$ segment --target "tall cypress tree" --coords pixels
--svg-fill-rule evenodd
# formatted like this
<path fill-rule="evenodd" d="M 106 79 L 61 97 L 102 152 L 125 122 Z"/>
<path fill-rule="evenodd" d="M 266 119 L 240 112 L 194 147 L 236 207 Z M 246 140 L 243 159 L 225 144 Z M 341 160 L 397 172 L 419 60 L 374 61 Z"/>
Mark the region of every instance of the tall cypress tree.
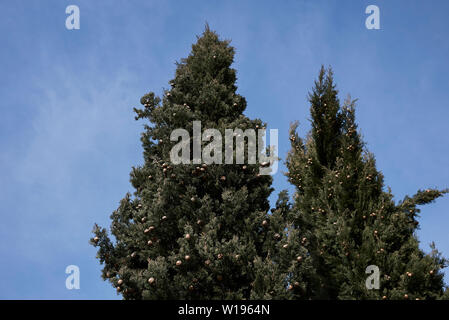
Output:
<path fill-rule="evenodd" d="M 446 260 L 440 256 L 432 243 L 432 252 L 428 255 L 420 249 L 417 235 L 419 206 L 429 203 L 441 196 L 449 190 L 426 189 L 418 191 L 416 195 L 395 203 L 390 190 L 385 192 L 382 173 L 376 169 L 374 156 L 366 150 L 355 121 L 355 102 L 348 98 L 341 108 L 331 71 L 321 68 L 318 79 L 310 95 L 312 129 L 304 142 L 296 132 L 297 124 L 293 125 L 290 134 L 292 148 L 287 159 L 289 181 L 296 186 L 295 199 L 291 213 L 298 235 L 296 241 L 304 243 L 315 270 L 309 292 L 310 298 L 321 299 L 438 299 L 444 295 L 444 287 L 442 270 L 446 265 Z M 376 283 L 375 274 L 379 270 L 379 289 Z M 374 272 L 371 277 L 367 282 L 370 272 Z M 294 274 L 300 272 L 293 269 Z"/>
<path fill-rule="evenodd" d="M 190 132 L 189 145 L 193 147 L 193 121 L 201 121 L 202 128 L 215 128 L 224 136 L 226 128 L 261 129 L 265 125 L 259 119 L 251 120 L 242 113 L 246 107 L 246 100 L 236 92 L 236 71 L 231 68 L 235 50 L 206 26 L 206 30 L 193 46 L 190 55 L 177 64 L 176 75 L 161 99 L 151 92 L 141 98 L 143 109 L 135 109 L 137 119 L 148 120 L 141 138 L 143 147 L 144 165 L 132 169 L 131 182 L 136 191 L 125 196 L 111 216 L 112 240 L 105 229 L 95 225 L 91 243 L 98 248 L 97 257 L 104 266 L 101 276 L 110 282 L 125 299 L 247 299 L 255 295 L 256 266 L 268 258 L 267 241 L 274 241 L 267 212 L 269 208 L 268 197 L 272 191 L 270 175 L 259 175 L 260 164 L 226 164 L 173 164 L 170 160 L 170 152 L 177 141 L 171 141 L 170 136 L 174 129 L 182 128 Z M 207 146 L 209 141 L 202 141 L 203 148 Z"/>

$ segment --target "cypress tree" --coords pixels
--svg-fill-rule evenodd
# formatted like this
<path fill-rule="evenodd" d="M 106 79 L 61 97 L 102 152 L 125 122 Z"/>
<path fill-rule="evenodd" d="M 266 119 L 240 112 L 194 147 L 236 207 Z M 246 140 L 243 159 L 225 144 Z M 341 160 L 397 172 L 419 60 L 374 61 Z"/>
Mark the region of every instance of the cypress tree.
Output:
<path fill-rule="evenodd" d="M 331 71 L 322 67 L 314 87 L 309 96 L 312 127 L 304 142 L 298 135 L 296 122 L 290 130 L 291 148 L 287 160 L 289 181 L 297 188 L 291 213 L 297 235 L 296 243 L 304 243 L 315 270 L 308 290 L 311 299 L 438 299 L 444 296 L 443 274 L 441 270 L 447 263 L 432 243 L 429 255 L 420 249 L 417 237 L 419 206 L 430 203 L 449 191 L 430 188 L 419 191 L 414 195 L 396 203 L 389 188 L 385 190 L 382 173 L 376 169 L 375 156 L 366 149 L 355 120 L 355 101 L 348 98 L 341 107 Z M 378 289 L 375 277 L 379 270 Z"/>
<path fill-rule="evenodd" d="M 130 181 L 136 192 L 126 194 L 119 206 L 111 215 L 111 238 L 105 228 L 95 225 L 91 243 L 98 248 L 97 258 L 103 264 L 102 277 L 110 282 L 125 299 L 248 299 L 257 295 L 253 289 L 255 284 L 257 265 L 266 261 L 268 254 L 267 244 L 272 238 L 268 212 L 269 206 L 268 197 L 272 191 L 270 175 L 259 175 L 260 163 L 244 163 L 222 164 L 190 163 L 173 164 L 170 160 L 170 153 L 177 141 L 171 141 L 171 132 L 181 127 L 189 132 L 190 160 L 193 160 L 193 121 L 201 121 L 201 128 L 216 128 L 224 137 L 226 129 L 262 129 L 266 125 L 258 119 L 252 120 L 242 114 L 246 107 L 246 99 L 236 92 L 236 71 L 231 68 L 235 49 L 206 26 L 205 31 L 193 46 L 190 55 L 178 63 L 174 79 L 170 81 L 170 87 L 160 99 L 152 91 L 141 98 L 143 109 L 135 109 L 137 119 L 147 120 L 141 139 L 143 148 L 144 165 L 132 169 Z M 200 141 L 204 151 L 210 141 Z"/>

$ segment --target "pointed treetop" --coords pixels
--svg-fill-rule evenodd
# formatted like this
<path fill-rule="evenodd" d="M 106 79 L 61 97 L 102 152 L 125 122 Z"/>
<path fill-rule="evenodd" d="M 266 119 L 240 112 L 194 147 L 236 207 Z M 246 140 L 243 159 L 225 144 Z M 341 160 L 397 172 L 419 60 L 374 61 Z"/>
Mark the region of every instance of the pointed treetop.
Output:
<path fill-rule="evenodd" d="M 212 31 L 206 22 L 204 33 L 197 37 L 197 42 L 192 45 L 192 49 L 188 57 L 182 59 L 178 62 L 175 77 L 170 83 L 172 87 L 169 93 L 171 103 L 183 105 L 187 104 L 194 110 L 200 111 L 215 120 L 228 116 L 235 117 L 242 113 L 246 106 L 246 102 L 244 98 L 236 93 L 237 88 L 236 83 L 237 78 L 235 69 L 231 68 L 234 58 L 235 51 L 228 40 L 221 40 L 215 31 Z"/>
<path fill-rule="evenodd" d="M 339 147 L 339 138 L 342 133 L 342 116 L 340 110 L 340 105 L 338 97 L 336 87 L 333 81 L 333 73 L 331 68 L 326 69 L 322 66 L 320 70 L 318 78 L 315 82 L 315 86 L 309 95 L 310 107 L 312 119 L 312 138 L 315 143 L 318 160 L 322 165 L 330 168 L 334 165 Z"/>

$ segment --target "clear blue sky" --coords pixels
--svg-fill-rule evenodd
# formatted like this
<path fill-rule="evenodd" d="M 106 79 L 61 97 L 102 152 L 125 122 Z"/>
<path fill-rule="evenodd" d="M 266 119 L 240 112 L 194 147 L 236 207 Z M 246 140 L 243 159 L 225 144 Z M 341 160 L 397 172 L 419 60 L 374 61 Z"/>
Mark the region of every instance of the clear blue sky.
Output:
<path fill-rule="evenodd" d="M 174 74 L 175 62 L 189 53 L 191 45 L 202 31 L 206 22 L 224 38 L 230 39 L 236 48 L 235 67 L 238 72 L 238 90 L 248 101 L 247 115 L 268 121 L 270 128 L 279 128 L 280 156 L 284 159 L 289 146 L 287 130 L 290 122 L 296 119 L 301 122 L 301 135 L 309 128 L 307 96 L 321 64 L 333 66 L 341 100 L 349 93 L 359 99 L 357 112 L 358 120 L 369 149 L 376 155 L 378 167 L 398 200 L 420 188 L 433 187 L 449 187 L 449 138 L 448 134 L 449 104 L 449 18 L 449 1 L 376 0 L 280 1 L 127 1 L 55 0 L 29 1 L 22 0 L 0 2 L 0 257 L 0 299 L 118 299 L 115 290 L 100 278 L 100 266 L 95 258 L 96 250 L 88 244 L 94 222 L 108 227 L 110 214 L 127 191 L 132 191 L 129 181 L 130 166 L 142 164 L 140 139 L 143 123 L 134 121 L 132 107 L 139 106 L 139 97 L 151 90 L 160 94 Z M 424 249 L 433 239 L 444 255 L 449 256 L 449 196 L 423 208 L 419 236 Z M 71 4 L 79 5 L 81 15 L 81 29 L 69 31 L 65 27 L 65 7 Z M 72 264 L 79 265 L 81 272 L 81 290 L 65 289 L 65 267 Z M 365 8 L 370 4 L 379 5 L 381 17 L 381 30 L 367 30 Z M 274 178 L 276 193 L 289 186 L 280 171 Z"/>

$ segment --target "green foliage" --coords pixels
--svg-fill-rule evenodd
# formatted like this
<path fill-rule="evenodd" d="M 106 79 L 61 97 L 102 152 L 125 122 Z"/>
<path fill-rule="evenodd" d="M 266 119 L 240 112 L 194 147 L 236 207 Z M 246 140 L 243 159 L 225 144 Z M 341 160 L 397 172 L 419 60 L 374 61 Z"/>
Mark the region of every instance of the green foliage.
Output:
<path fill-rule="evenodd" d="M 190 55 L 177 64 L 176 74 L 161 100 L 152 91 L 141 98 L 144 109 L 135 109 L 136 119 L 148 120 L 141 138 L 145 163 L 142 167 L 132 168 L 131 183 L 136 190 L 133 195 L 127 194 L 111 217 L 111 232 L 116 242 L 109 239 L 105 229 L 94 227 L 95 238 L 91 243 L 98 247 L 98 258 L 104 265 L 103 274 L 125 299 L 249 299 L 256 275 L 255 265 L 265 262 L 269 251 L 266 245 L 267 230 L 261 223 L 268 218 L 268 197 L 272 191 L 271 176 L 259 175 L 259 164 L 228 164 L 224 165 L 188 164 L 174 165 L 170 163 L 170 150 L 176 142 L 170 141 L 170 134 L 174 129 L 183 128 L 192 133 L 193 120 L 201 120 L 202 128 L 216 128 L 224 135 L 224 128 L 261 128 L 265 125 L 259 120 L 251 120 L 242 114 L 246 107 L 246 100 L 236 92 L 236 71 L 230 67 L 233 61 L 234 51 L 227 41 L 220 40 L 207 26 L 203 34 L 192 47 Z"/>
<path fill-rule="evenodd" d="M 310 299 L 436 299 L 443 296 L 443 275 L 440 270 L 446 266 L 446 262 L 433 246 L 430 255 L 419 249 L 419 243 L 416 237 L 418 205 L 428 204 L 448 191 L 431 189 L 420 191 L 413 197 L 407 197 L 401 202 L 395 205 L 391 192 L 384 191 L 383 175 L 376 169 L 374 156 L 366 150 L 355 121 L 355 101 L 348 98 L 340 108 L 331 70 L 326 71 L 322 68 L 310 97 L 312 121 L 312 130 L 305 142 L 296 134 L 297 122 L 290 129 L 291 148 L 287 160 L 289 181 L 296 186 L 296 195 L 291 214 L 298 240 L 307 239 L 306 246 L 315 269 Z M 378 265 L 381 274 L 379 290 L 367 290 L 365 283 L 368 276 L 365 271 L 369 265 Z"/>
<path fill-rule="evenodd" d="M 288 179 L 296 188 L 292 204 L 286 191 L 281 192 L 275 207 L 268 214 L 272 179 L 259 173 L 259 164 L 171 164 L 170 151 L 178 141 L 170 141 L 170 134 L 175 129 L 184 128 L 193 136 L 193 121 L 200 120 L 203 128 L 216 128 L 224 135 L 225 128 L 256 129 L 266 126 L 259 119 L 251 120 L 242 113 L 246 107 L 246 100 L 236 92 L 236 71 L 231 68 L 235 50 L 207 27 L 193 46 L 189 56 L 177 63 L 175 76 L 161 98 L 150 92 L 141 98 L 142 109 L 134 108 L 137 120 L 145 120 L 142 140 L 144 164 L 131 170 L 130 181 L 135 190 L 133 194 L 127 193 L 111 216 L 110 238 L 106 229 L 95 224 L 91 244 L 98 248 L 97 258 L 103 266 L 102 275 L 126 299 L 448 299 L 448 290 L 444 291 L 442 270 L 447 262 L 432 245 L 430 254 L 420 251 L 417 236 L 419 206 L 432 202 L 449 190 L 425 189 L 395 204 L 390 190 L 385 191 L 382 173 L 376 169 L 375 157 L 366 150 L 355 120 L 355 102 L 349 98 L 341 106 L 331 70 L 321 69 L 315 86 L 309 95 L 312 129 L 304 140 L 297 133 L 298 122 L 290 127 L 291 150 L 287 156 Z M 380 268 L 380 289 L 367 290 L 365 283 L 367 278 L 366 269 L 371 264 Z"/>

